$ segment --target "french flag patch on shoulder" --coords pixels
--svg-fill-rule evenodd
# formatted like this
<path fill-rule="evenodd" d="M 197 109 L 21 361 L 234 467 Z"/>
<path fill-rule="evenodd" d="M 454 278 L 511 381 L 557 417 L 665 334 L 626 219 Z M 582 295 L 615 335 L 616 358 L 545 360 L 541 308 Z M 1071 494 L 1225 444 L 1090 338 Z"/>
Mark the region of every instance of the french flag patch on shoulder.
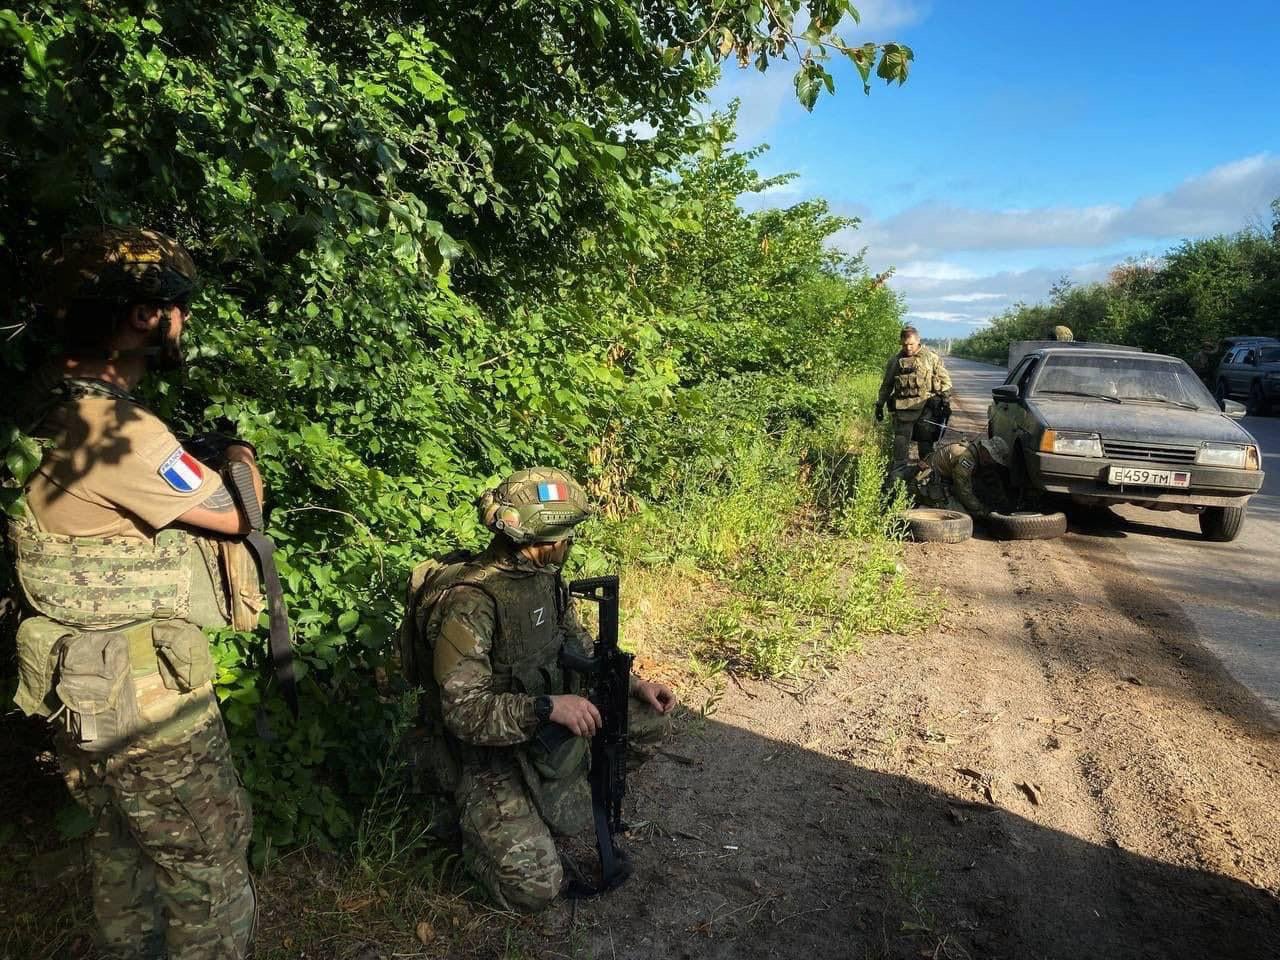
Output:
<path fill-rule="evenodd" d="M 180 493 L 189 493 L 198 489 L 204 480 L 201 466 L 198 461 L 179 446 L 160 466 L 158 472 L 171 488 Z"/>
<path fill-rule="evenodd" d="M 557 482 L 542 482 L 538 484 L 538 496 L 540 502 L 544 502 L 563 501 L 568 499 L 567 491 L 565 485 Z"/>

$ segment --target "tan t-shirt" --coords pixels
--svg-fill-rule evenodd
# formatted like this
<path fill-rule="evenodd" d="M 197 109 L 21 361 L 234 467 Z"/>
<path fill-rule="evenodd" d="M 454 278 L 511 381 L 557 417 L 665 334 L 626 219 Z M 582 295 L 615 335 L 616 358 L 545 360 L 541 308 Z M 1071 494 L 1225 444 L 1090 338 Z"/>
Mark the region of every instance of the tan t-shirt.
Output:
<path fill-rule="evenodd" d="M 184 452 L 176 437 L 158 417 L 129 400 L 91 394 L 59 405 L 46 415 L 34 433 L 52 441 L 38 470 L 27 483 L 26 501 L 43 531 L 83 537 L 128 536 L 149 539 L 188 510 L 202 503 L 223 486 L 218 473 Z"/>

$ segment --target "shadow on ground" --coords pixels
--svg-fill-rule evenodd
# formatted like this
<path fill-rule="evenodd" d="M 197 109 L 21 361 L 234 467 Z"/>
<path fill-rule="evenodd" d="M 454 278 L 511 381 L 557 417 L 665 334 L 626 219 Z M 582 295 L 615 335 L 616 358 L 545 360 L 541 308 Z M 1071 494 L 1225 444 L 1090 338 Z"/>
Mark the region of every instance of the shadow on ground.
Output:
<path fill-rule="evenodd" d="M 487 944 L 440 943 L 398 956 L 690 958 L 1036 958 L 1273 958 L 1280 955 L 1280 907 L 1272 895 L 1231 879 L 1050 830 L 972 794 L 949 795 L 904 777 L 873 772 L 852 761 L 746 732 L 730 723 L 693 719 L 682 735 L 662 748 L 633 776 L 630 804 L 637 875 L 626 887 L 599 901 L 562 905 L 535 921 L 513 923 L 508 937 L 485 937 Z M 24 825 L 7 842 L 4 854 L 6 904 L 30 904 L 30 895 L 11 900 L 13 889 L 30 889 L 33 867 L 59 843 L 49 821 L 61 804 L 59 783 L 47 764 L 20 755 L 6 736 L 3 811 L 8 821 Z M 60 931 L 59 942 L 78 945 L 57 955 L 87 957 L 86 882 L 73 868 L 41 894 L 44 912 L 75 929 Z M 392 952 L 352 933 L 311 944 L 300 934 L 295 943 L 260 942 L 260 955 L 372 960 L 391 957 Z M 7 929 L 0 937 L 0 957 L 31 960 L 49 955 Z M 271 907 L 272 888 L 263 884 L 264 906 Z"/>

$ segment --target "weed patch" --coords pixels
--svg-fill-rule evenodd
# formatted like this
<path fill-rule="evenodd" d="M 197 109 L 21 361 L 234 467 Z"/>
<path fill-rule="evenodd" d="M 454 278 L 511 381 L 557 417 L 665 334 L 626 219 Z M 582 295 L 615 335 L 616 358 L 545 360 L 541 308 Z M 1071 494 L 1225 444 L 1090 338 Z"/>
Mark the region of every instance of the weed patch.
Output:
<path fill-rule="evenodd" d="M 885 494 L 886 461 L 881 434 L 869 418 L 876 377 L 849 377 L 836 393 L 845 398 L 842 407 L 807 428 L 792 427 L 780 434 L 750 431 L 738 439 L 726 456 L 691 464 L 679 485 L 681 493 L 669 503 L 614 523 L 601 537 L 625 568 L 641 568 L 653 589 L 683 583 L 694 570 L 720 587 L 720 595 L 709 600 L 687 636 L 691 655 L 755 677 L 783 677 L 859 650 L 864 634 L 905 630 L 923 619 L 906 588 L 900 562 L 901 514 L 906 505 L 901 488 Z"/>

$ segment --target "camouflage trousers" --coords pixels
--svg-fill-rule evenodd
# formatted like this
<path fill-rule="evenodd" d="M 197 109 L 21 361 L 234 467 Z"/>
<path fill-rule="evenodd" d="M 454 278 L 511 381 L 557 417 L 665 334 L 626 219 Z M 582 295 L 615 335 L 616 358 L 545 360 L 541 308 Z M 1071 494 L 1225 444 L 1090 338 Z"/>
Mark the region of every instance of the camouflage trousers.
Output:
<path fill-rule="evenodd" d="M 460 815 L 464 863 L 488 894 L 504 908 L 534 912 L 549 906 L 560 893 L 564 872 L 551 830 L 541 813 L 513 751 L 508 763 L 502 760 L 483 766 L 465 763 L 455 797 Z M 670 716 L 662 716 L 633 698 L 628 720 L 631 738 L 637 743 L 657 741 L 670 730 Z M 589 791 L 584 795 L 589 805 Z M 590 823 L 588 812 L 584 825 Z"/>
<path fill-rule="evenodd" d="M 236 775 L 224 725 L 210 688 L 190 696 L 208 700 L 194 727 L 176 737 L 171 726 L 156 735 L 144 734 L 121 751 L 105 755 L 87 753 L 62 740 L 57 749 L 67 783 L 74 797 L 96 820 L 89 847 L 94 871 L 94 910 L 105 957 L 119 960 L 240 960 L 250 954 L 256 903 L 245 855 L 253 826 L 248 798 Z"/>
<path fill-rule="evenodd" d="M 891 470 L 897 470 L 907 465 L 914 430 L 923 413 L 923 408 L 893 411 L 893 450 Z M 919 442 L 919 459 L 924 460 L 932 453 L 934 443 Z"/>

